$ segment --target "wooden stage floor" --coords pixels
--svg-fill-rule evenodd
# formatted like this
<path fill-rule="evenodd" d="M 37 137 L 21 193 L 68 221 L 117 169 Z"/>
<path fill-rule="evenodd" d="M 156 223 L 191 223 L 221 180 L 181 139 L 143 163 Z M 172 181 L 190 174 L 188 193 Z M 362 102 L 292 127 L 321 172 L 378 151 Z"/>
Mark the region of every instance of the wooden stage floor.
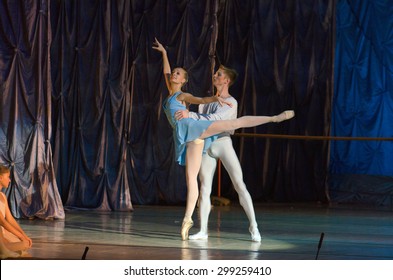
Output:
<path fill-rule="evenodd" d="M 20 225 L 33 240 L 33 247 L 29 252 L 31 259 L 58 260 L 76 260 L 80 259 L 93 260 L 312 260 L 316 259 L 321 233 L 325 233 L 318 256 L 319 260 L 393 260 L 393 209 L 375 209 L 350 205 L 290 204 L 262 204 L 255 205 L 257 219 L 262 236 L 262 243 L 251 242 L 248 230 L 248 221 L 242 208 L 235 204 L 228 206 L 213 206 L 209 222 L 209 239 L 198 241 L 181 241 L 180 230 L 184 207 L 180 206 L 134 206 L 134 212 L 67 211 L 65 220 L 46 221 L 37 219 L 33 220 L 19 220 Z M 194 218 L 195 226 L 189 231 L 196 234 L 199 224 L 196 212 Z"/>

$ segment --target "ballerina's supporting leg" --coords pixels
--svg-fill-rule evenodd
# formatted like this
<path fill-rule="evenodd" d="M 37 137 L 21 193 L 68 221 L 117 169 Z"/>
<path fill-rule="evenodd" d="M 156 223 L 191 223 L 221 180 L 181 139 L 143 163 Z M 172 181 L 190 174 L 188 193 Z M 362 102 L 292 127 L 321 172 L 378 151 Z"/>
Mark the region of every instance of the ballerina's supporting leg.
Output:
<path fill-rule="evenodd" d="M 208 239 L 208 220 L 211 209 L 211 199 L 210 199 L 212 184 L 216 168 L 217 162 L 215 158 L 207 156 L 203 159 L 203 163 L 201 166 L 198 176 L 199 176 L 200 186 L 199 204 L 200 230 L 195 234 L 189 236 L 189 240 L 204 240 Z"/>
<path fill-rule="evenodd" d="M 198 192 L 198 183 L 197 178 L 199 170 L 201 165 L 203 149 L 204 145 L 204 140 L 200 140 L 187 143 L 186 164 L 186 172 L 187 194 L 187 198 L 185 215 L 183 221 L 182 225 L 181 234 L 183 240 L 188 240 L 188 232 L 193 224 L 192 217 L 197 201 L 199 193 Z"/>

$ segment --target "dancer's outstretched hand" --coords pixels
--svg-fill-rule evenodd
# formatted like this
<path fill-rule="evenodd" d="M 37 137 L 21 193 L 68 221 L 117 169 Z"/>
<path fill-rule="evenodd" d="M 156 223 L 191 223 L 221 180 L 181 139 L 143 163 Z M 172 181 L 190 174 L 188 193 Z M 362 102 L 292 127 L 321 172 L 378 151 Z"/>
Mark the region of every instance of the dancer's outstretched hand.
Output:
<path fill-rule="evenodd" d="M 166 52 L 166 51 L 162 44 L 156 39 L 158 38 L 155 38 L 155 43 L 154 41 L 153 46 L 152 48 L 161 52 Z"/>

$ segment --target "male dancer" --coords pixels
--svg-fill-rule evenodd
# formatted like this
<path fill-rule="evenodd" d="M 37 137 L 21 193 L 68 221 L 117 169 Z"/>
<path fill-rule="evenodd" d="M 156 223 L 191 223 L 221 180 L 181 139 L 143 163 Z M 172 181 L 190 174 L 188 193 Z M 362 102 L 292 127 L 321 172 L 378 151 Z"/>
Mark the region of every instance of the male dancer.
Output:
<path fill-rule="evenodd" d="M 189 236 L 189 240 L 208 239 L 208 219 L 211 208 L 211 204 L 210 197 L 214 175 L 217 163 L 217 159 L 220 159 L 228 173 L 239 197 L 239 201 L 247 216 L 250 224 L 249 229 L 252 241 L 257 242 L 261 242 L 261 236 L 259 232 L 251 197 L 243 180 L 243 175 L 239 160 L 234 150 L 230 136 L 234 131 L 221 133 L 218 139 L 213 142 L 207 153 L 203 155 L 202 163 L 199 175 L 201 183 L 199 208 L 200 218 L 200 232 Z M 234 106 L 220 106 L 219 102 L 199 105 L 199 113 L 184 111 L 180 111 L 176 112 L 175 116 L 178 120 L 184 118 L 190 118 L 204 120 L 225 120 L 237 118 L 237 101 L 229 94 L 229 88 L 235 81 L 237 77 L 236 71 L 221 65 L 213 77 L 213 83 L 219 96 L 232 104 Z"/>

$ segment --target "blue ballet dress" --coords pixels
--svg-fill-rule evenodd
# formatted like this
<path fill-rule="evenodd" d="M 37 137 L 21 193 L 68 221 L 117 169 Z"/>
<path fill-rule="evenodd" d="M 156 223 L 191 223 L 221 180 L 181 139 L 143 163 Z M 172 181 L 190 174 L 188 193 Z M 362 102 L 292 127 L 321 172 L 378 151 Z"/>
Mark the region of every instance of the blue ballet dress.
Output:
<path fill-rule="evenodd" d="M 203 120 L 197 120 L 189 118 L 185 118 L 178 121 L 173 117 L 176 111 L 182 110 L 186 110 L 186 106 L 184 105 L 175 98 L 182 92 L 180 91 L 170 96 L 167 97 L 163 104 L 163 108 L 169 122 L 173 129 L 173 137 L 175 145 L 175 153 L 177 162 L 181 165 L 185 165 L 186 147 L 186 143 L 193 141 L 199 138 L 202 133 L 213 123 L 213 121 Z M 209 148 L 211 144 L 217 137 L 216 135 L 211 137 L 204 139 L 204 152 Z"/>

